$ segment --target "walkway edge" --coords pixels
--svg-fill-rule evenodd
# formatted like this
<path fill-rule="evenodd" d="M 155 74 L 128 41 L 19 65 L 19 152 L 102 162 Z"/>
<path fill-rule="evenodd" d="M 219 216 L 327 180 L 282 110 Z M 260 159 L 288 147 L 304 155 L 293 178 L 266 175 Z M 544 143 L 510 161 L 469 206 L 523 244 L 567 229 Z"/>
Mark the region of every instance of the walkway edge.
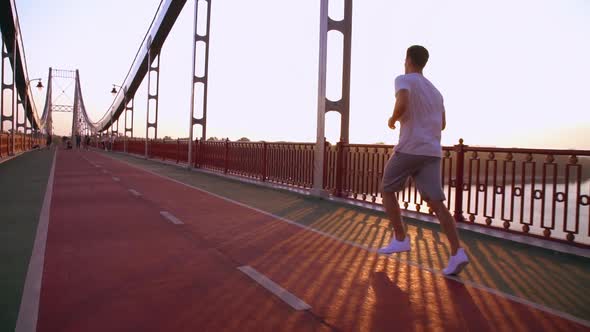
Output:
<path fill-rule="evenodd" d="M 46 244 L 51 203 L 52 197 L 57 150 L 54 151 L 52 164 L 37 228 L 34 245 L 28 268 L 16 326 L 15 332 L 36 332 L 39 309 L 40 296 Z"/>
<path fill-rule="evenodd" d="M 0 164 L 16 158 L 22 155 L 32 151 L 37 151 L 41 149 L 30 149 L 32 150 L 22 151 L 17 153 L 13 155 L 8 155 L 10 156 L 0 158 Z"/>

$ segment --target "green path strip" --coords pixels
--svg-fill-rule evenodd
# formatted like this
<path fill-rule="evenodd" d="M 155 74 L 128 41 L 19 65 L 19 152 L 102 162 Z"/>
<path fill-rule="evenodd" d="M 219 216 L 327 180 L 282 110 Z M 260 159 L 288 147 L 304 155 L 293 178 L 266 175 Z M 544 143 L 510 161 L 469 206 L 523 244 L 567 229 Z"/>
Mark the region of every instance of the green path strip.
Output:
<path fill-rule="evenodd" d="M 0 331 L 13 331 L 15 327 L 28 266 L 35 239 L 37 225 L 53 158 L 53 151 L 42 150 L 29 152 L 0 164 Z"/>
<path fill-rule="evenodd" d="M 471 263 L 460 278 L 564 312 L 585 320 L 590 320 L 590 259 L 556 252 L 496 238 L 460 229 L 461 239 L 471 258 Z M 384 213 L 357 207 L 312 198 L 285 191 L 262 187 L 199 172 L 191 172 L 175 166 L 119 154 L 107 155 L 205 190 L 337 236 L 342 239 L 377 248 L 383 245 L 390 237 Z M 399 257 L 419 264 L 437 269 L 444 268 L 449 254 L 445 236 L 441 233 L 438 225 L 406 218 L 413 249 L 409 254 L 403 253 Z"/>

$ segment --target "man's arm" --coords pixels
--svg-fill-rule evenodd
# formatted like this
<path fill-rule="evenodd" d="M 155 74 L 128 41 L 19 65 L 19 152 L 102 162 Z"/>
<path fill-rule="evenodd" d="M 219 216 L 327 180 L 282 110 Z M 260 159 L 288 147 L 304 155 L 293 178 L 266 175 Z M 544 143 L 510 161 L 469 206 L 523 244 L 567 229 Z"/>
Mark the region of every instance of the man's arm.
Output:
<path fill-rule="evenodd" d="M 396 102 L 394 108 L 393 116 L 389 118 L 388 124 L 391 129 L 395 129 L 395 122 L 399 121 L 400 118 L 404 115 L 407 110 L 407 106 L 409 101 L 409 91 L 406 89 L 400 89 L 396 94 Z"/>

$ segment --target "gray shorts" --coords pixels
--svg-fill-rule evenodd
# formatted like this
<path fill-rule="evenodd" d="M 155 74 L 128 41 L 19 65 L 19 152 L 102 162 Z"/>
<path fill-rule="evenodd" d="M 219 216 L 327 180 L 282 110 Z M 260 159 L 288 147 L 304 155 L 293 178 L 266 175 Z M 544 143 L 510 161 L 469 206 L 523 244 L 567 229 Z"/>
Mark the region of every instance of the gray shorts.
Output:
<path fill-rule="evenodd" d="M 385 166 L 382 182 L 382 186 L 383 192 L 398 192 L 403 190 L 409 177 L 413 178 L 422 198 L 427 201 L 431 200 L 438 201 L 442 201 L 446 199 L 442 188 L 441 173 L 441 158 L 432 156 L 415 155 L 398 152 L 395 152 Z"/>

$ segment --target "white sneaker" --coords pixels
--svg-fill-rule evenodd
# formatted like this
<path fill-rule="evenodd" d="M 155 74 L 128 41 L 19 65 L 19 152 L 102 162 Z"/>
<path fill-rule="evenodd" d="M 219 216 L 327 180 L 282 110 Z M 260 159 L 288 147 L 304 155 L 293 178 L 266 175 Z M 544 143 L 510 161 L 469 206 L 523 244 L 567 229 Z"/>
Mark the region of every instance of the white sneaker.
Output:
<path fill-rule="evenodd" d="M 456 255 L 450 257 L 448 265 L 443 271 L 443 275 L 455 275 L 461 272 L 465 266 L 470 262 L 463 248 L 459 248 Z"/>
<path fill-rule="evenodd" d="M 381 248 L 377 251 L 380 254 L 389 254 L 403 252 L 410 251 L 410 240 L 408 235 L 406 233 L 406 237 L 403 241 L 399 241 L 393 236 L 388 246 Z"/>

